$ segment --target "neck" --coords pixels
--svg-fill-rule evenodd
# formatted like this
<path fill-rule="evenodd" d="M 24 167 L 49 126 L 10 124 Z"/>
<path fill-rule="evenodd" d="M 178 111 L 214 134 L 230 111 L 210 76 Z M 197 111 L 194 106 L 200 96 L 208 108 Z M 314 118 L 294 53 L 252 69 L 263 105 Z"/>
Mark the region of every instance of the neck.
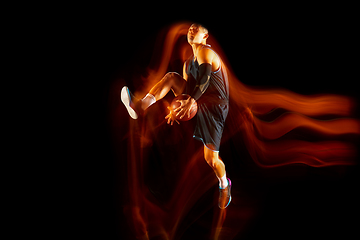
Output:
<path fill-rule="evenodd" d="M 197 44 L 198 43 L 193 43 L 191 46 L 192 46 L 193 53 L 195 57 L 197 56 L 198 52 L 204 44 L 205 46 L 206 44 L 207 43 L 203 43 Z"/>

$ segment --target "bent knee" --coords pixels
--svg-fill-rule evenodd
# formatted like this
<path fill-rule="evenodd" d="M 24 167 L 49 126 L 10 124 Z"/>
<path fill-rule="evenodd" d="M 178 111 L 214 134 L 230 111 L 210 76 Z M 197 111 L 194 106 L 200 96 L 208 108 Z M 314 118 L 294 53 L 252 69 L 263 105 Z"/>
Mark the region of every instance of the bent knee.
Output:
<path fill-rule="evenodd" d="M 166 72 L 165 78 L 170 80 L 171 79 L 178 78 L 176 77 L 180 76 L 178 73 L 174 72 L 168 72 L 167 74 Z"/>
<path fill-rule="evenodd" d="M 168 72 L 165 76 L 165 78 L 169 81 L 175 82 L 178 83 L 182 83 L 184 79 L 183 78 L 179 73 L 175 72 Z"/>
<path fill-rule="evenodd" d="M 165 78 L 164 78 L 167 84 L 172 88 L 176 95 L 179 94 L 181 94 L 186 84 L 186 82 L 181 75 L 175 72 L 168 72 L 165 76 Z"/>
<path fill-rule="evenodd" d="M 172 78 L 173 74 L 173 72 L 169 72 L 165 74 L 165 78 L 168 79 Z"/>

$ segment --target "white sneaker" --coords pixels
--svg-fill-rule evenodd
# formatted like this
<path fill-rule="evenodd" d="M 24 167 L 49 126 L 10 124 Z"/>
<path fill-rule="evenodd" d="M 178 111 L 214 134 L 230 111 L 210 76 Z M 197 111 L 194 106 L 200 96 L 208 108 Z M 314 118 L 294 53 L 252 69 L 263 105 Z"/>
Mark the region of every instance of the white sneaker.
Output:
<path fill-rule="evenodd" d="M 127 86 L 124 86 L 121 91 L 121 100 L 122 102 L 125 106 L 131 118 L 136 119 L 138 118 L 138 114 L 135 110 L 135 105 L 132 100 L 134 99 L 134 97 L 132 93 L 129 90 Z"/>

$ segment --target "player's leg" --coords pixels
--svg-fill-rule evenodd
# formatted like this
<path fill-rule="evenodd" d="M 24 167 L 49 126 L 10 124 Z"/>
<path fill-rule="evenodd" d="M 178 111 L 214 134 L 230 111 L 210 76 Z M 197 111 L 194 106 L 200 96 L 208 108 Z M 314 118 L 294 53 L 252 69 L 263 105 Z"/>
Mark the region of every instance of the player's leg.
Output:
<path fill-rule="evenodd" d="M 149 92 L 156 100 L 157 101 L 161 99 L 166 96 L 167 92 L 168 93 L 171 89 L 176 97 L 178 95 L 183 92 L 186 85 L 186 80 L 182 78 L 182 76 L 175 72 L 168 72 Z"/>
<path fill-rule="evenodd" d="M 213 169 L 216 175 L 219 180 L 219 184 L 220 188 L 226 188 L 227 184 L 228 184 L 227 181 L 226 176 L 225 165 L 219 156 L 219 153 L 220 152 L 211 150 L 211 147 L 208 147 L 204 145 L 204 157 L 209 166 Z"/>
<path fill-rule="evenodd" d="M 182 78 L 179 74 L 174 72 L 170 72 L 165 75 L 149 92 L 145 97 L 140 100 L 136 101 L 131 93 L 125 85 L 121 91 L 121 99 L 127 109 L 130 116 L 134 119 L 138 119 L 138 114 L 145 110 L 157 101 L 165 97 L 168 92 L 172 90 L 175 95 L 176 96 L 180 94 L 184 91 L 186 84 L 186 80 Z"/>
<path fill-rule="evenodd" d="M 231 200 L 231 183 L 230 179 L 227 178 L 226 175 L 225 165 L 219 156 L 219 152 L 217 151 L 211 150 L 214 149 L 210 146 L 211 145 L 207 146 L 204 145 L 204 157 L 206 161 L 209 165 L 214 171 L 216 175 L 219 180 L 219 189 L 220 193 L 219 198 L 219 207 L 222 209 L 226 208 L 229 204 Z"/>

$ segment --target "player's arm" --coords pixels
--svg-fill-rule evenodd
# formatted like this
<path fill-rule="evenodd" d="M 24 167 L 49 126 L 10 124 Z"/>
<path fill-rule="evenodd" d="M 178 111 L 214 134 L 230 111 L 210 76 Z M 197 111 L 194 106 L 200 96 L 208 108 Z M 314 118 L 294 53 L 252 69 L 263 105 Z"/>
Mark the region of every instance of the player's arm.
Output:
<path fill-rule="evenodd" d="M 200 66 L 199 67 L 199 85 L 196 85 L 195 89 L 191 95 L 195 100 L 198 100 L 207 89 L 209 85 L 212 68 L 212 63 L 214 59 L 215 55 L 213 51 L 207 48 L 203 49 L 198 53 L 197 60 Z"/>
<path fill-rule="evenodd" d="M 214 52 L 208 49 L 203 49 L 198 53 L 197 60 L 200 65 L 199 68 L 199 85 L 196 86 L 192 94 L 191 93 L 189 99 L 183 100 L 178 100 L 178 103 L 179 101 L 181 105 L 176 109 L 174 111 L 178 117 L 182 118 L 187 115 L 190 116 L 190 110 L 195 101 L 199 99 L 209 86 L 210 79 L 212 68 L 212 62 L 215 56 Z M 185 76 L 184 74 L 184 79 L 186 78 L 187 80 L 187 75 Z"/>
<path fill-rule="evenodd" d="M 188 76 L 186 72 L 187 66 L 187 62 L 189 61 L 185 61 L 184 65 L 183 66 L 183 80 L 184 78 L 187 82 L 188 79 Z"/>

